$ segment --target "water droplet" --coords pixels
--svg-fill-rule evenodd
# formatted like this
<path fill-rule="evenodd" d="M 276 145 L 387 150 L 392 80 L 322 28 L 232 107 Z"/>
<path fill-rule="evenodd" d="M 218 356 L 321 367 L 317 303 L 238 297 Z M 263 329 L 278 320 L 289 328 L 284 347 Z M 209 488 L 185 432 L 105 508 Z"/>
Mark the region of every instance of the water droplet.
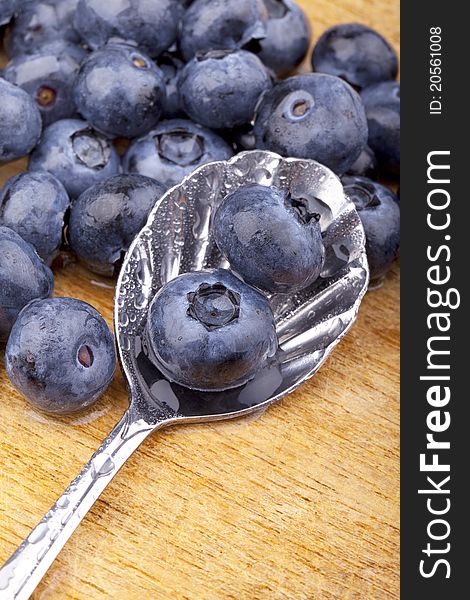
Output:
<path fill-rule="evenodd" d="M 13 578 L 15 569 L 15 561 L 4 565 L 0 574 L 0 590 L 5 590 L 8 588 L 10 580 Z"/>
<path fill-rule="evenodd" d="M 138 281 L 143 285 L 149 285 L 151 281 L 152 277 L 152 270 L 150 266 L 150 260 L 145 256 L 140 258 L 137 264 L 137 268 L 136 273 Z"/>
<path fill-rule="evenodd" d="M 51 542 L 53 542 L 59 537 L 60 533 L 60 531 L 58 530 L 52 530 L 49 537 Z"/>
<path fill-rule="evenodd" d="M 148 300 L 147 296 L 144 292 L 140 292 L 142 293 L 138 294 L 134 301 L 134 305 L 136 309 L 141 310 L 146 307 Z"/>
<path fill-rule="evenodd" d="M 131 343 L 129 338 L 127 335 L 123 334 L 121 334 L 119 340 L 120 338 L 120 343 L 123 350 L 125 351 L 129 351 L 131 347 Z"/>
<path fill-rule="evenodd" d="M 62 497 L 57 500 L 56 505 L 59 508 L 64 509 L 68 507 L 70 503 L 70 499 L 65 495 L 62 496 Z"/>
<path fill-rule="evenodd" d="M 121 326 L 126 327 L 129 323 L 129 317 L 127 313 L 125 312 L 123 312 L 119 314 L 119 322 Z"/>
<path fill-rule="evenodd" d="M 47 523 L 40 523 L 30 534 L 26 540 L 31 544 L 35 544 L 43 540 L 49 531 L 49 527 Z"/>

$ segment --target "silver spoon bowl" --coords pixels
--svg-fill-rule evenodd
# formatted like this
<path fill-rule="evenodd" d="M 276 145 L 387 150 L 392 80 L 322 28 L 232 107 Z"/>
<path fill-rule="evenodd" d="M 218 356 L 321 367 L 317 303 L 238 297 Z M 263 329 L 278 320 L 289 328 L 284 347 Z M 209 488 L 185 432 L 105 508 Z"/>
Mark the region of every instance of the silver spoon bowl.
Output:
<path fill-rule="evenodd" d="M 369 280 L 364 231 L 354 205 L 345 195 L 339 179 L 328 169 L 315 161 L 283 158 L 270 152 L 254 151 L 239 154 L 229 161 L 211 163 L 198 169 L 169 191 L 157 202 L 146 224 L 127 252 L 117 283 L 115 298 L 115 330 L 121 366 L 128 383 L 130 403 L 127 411 L 78 476 L 0 570 L 0 599 L 26 600 L 30 596 L 63 546 L 106 486 L 127 459 L 149 434 L 162 427 L 180 423 L 212 421 L 238 417 L 258 411 L 289 393 L 315 374 L 332 350 L 354 323 Z M 280 348 L 273 360 L 260 370 L 255 378 L 241 387 L 221 392 L 200 392 L 180 386 L 166 379 L 149 359 L 143 335 L 149 306 L 155 294 L 167 282 L 184 272 L 228 266 L 219 253 L 211 235 L 211 223 L 214 212 L 227 194 L 249 183 L 278 187 L 303 202 L 310 211 L 319 214 L 326 251 L 325 265 L 320 277 L 315 283 L 295 295 L 276 294 L 269 297 L 275 316 Z"/>

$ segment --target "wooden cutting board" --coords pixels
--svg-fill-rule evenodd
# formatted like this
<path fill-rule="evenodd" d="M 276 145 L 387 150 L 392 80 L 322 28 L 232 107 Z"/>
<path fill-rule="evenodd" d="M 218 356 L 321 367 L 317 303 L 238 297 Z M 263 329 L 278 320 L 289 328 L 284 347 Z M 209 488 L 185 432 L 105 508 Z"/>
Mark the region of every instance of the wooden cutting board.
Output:
<path fill-rule="evenodd" d="M 315 378 L 260 416 L 232 422 L 176 428 L 158 433 L 148 440 L 119 473 L 70 540 L 34 594 L 35 599 L 210 599 L 368 599 L 399 598 L 399 272 L 396 266 L 381 289 L 367 293 L 356 325 Z M 35 412 L 10 385 L 0 365 L 0 563 L 8 557 L 79 470 L 127 407 L 123 378 L 119 372 L 107 393 L 90 412 L 70 418 L 51 418 Z M 328 26 L 340 22 L 358 21 L 377 28 L 399 49 L 399 0 L 300 0 L 312 21 L 315 39 Z M 113 293 L 110 284 L 73 263 L 56 274 L 56 295 L 73 296 L 91 302 L 112 323 Z M 0 183 L 26 166 L 21 161 L 0 168 Z"/>

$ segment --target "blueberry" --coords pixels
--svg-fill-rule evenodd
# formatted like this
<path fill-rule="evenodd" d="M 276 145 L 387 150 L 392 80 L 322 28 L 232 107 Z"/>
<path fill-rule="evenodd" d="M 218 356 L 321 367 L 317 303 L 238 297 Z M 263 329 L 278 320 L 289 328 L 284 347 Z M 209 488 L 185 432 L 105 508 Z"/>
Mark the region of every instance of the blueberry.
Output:
<path fill-rule="evenodd" d="M 185 63 L 175 53 L 167 52 L 159 57 L 157 64 L 163 73 L 165 81 L 166 91 L 166 96 L 162 118 L 168 119 L 184 117 L 184 110 L 182 106 L 181 101 L 178 84 L 180 72 L 183 68 Z"/>
<path fill-rule="evenodd" d="M 347 175 L 357 176 L 365 176 L 370 178 L 374 178 L 377 173 L 378 163 L 375 154 L 369 146 L 365 146 L 361 153 L 355 162 L 350 166 L 348 170 Z"/>
<path fill-rule="evenodd" d="M 285 76 L 295 69 L 304 59 L 309 49 L 311 33 L 311 28 L 308 20 L 301 8 L 292 0 L 264 0 L 269 16 L 266 26 L 266 37 L 259 42 L 260 48 L 257 54 L 264 64 L 280 76 Z"/>
<path fill-rule="evenodd" d="M 337 25 L 324 32 L 315 46 L 312 57 L 312 65 L 315 71 L 341 77 L 354 87 L 361 88 L 383 81 L 395 79 L 398 69 L 398 60 L 395 52 L 385 39 L 376 31 L 362 24 L 351 23 Z"/>
<path fill-rule="evenodd" d="M 104 48 L 93 53 L 82 63 L 75 82 L 74 99 L 79 112 L 94 128 L 110 137 L 125 137 L 130 138 L 145 134 L 156 125 L 162 113 L 166 94 L 164 76 L 162 72 L 149 57 L 130 45 L 111 43 Z"/>
<path fill-rule="evenodd" d="M 168 188 L 180 183 L 182 179 L 203 164 L 219 160 L 226 160 L 233 156 L 233 151 L 224 140 L 212 131 L 190 121 L 181 119 L 162 121 L 154 130 L 145 136 L 132 142 L 128 149 L 123 161 L 124 171 L 138 173 L 154 178 Z"/>
<path fill-rule="evenodd" d="M 371 279 L 377 279 L 386 274 L 393 262 L 398 257 L 400 242 L 400 210 L 398 200 L 395 194 L 388 188 L 367 178 L 366 177 L 343 177 L 342 181 L 346 194 L 354 203 L 363 224 L 366 236 L 366 249 L 370 269 Z"/>
<path fill-rule="evenodd" d="M 337 77 L 321 74 L 306 74 L 292 77 L 275 85 L 273 89 L 264 96 L 257 111 L 254 129 L 258 148 L 273 151 L 285 156 L 313 159 L 327 166 L 338 173 L 344 173 L 356 161 L 367 142 L 367 123 L 363 105 L 359 96 L 347 83 Z"/>
<path fill-rule="evenodd" d="M 183 13 L 182 0 L 128 0 L 124 2 L 120 0 L 79 0 L 75 17 L 75 26 L 85 42 L 93 49 L 97 49 L 103 46 L 112 38 L 135 42 L 137 46 L 152 57 L 156 57 L 169 48 L 177 38 L 179 22 Z"/>
<path fill-rule="evenodd" d="M 256 106 L 261 95 L 270 89 L 272 85 L 271 79 L 266 69 L 260 60 L 253 54 L 244 50 L 232 51 L 210 51 L 203 55 L 199 55 L 186 65 L 180 75 L 179 84 L 182 104 L 187 114 L 195 121 L 207 127 L 218 129 L 228 129 L 248 123 L 253 119 Z"/>
<path fill-rule="evenodd" d="M 269 292 L 295 292 L 314 282 L 318 277 L 323 265 L 325 252 L 317 214 L 310 212 L 307 201 L 301 198 L 293 198 L 276 189 L 258 185 L 248 185 L 226 196 L 217 210 L 214 219 L 214 238 L 219 249 L 229 262 L 232 270 L 238 274 L 249 284 Z"/>
<path fill-rule="evenodd" d="M 74 28 L 72 23 L 78 0 L 39 0 L 31 1 L 19 0 L 19 10 L 5 38 L 5 47 L 7 54 L 10 58 L 23 54 L 35 52 L 43 45 L 54 40 L 61 40 L 76 44 L 80 43 L 80 37 Z"/>
<path fill-rule="evenodd" d="M 0 26 L 7 24 L 13 16 L 17 7 L 17 0 L 0 0 Z"/>
<path fill-rule="evenodd" d="M 48 171 L 61 181 L 71 197 L 76 197 L 93 184 L 103 180 L 119 172 L 120 168 L 120 162 L 118 154 L 112 143 L 94 130 L 84 121 L 76 119 L 66 119 L 55 122 L 45 129 L 41 141 L 30 157 L 29 166 L 29 171 Z"/>
<path fill-rule="evenodd" d="M 369 132 L 369 144 L 377 157 L 380 169 L 386 174 L 394 176 L 399 175 L 400 165 L 400 82 L 384 82 L 364 89 L 361 94 L 362 99 L 365 107 Z"/>
<path fill-rule="evenodd" d="M 33 99 L 23 90 L 0 77 L 0 163 L 8 162 L 27 155 L 37 144 L 41 135 L 42 125 L 40 113 Z"/>
<path fill-rule="evenodd" d="M 267 11 L 262 0 L 195 0 L 187 10 L 182 21 L 179 45 L 184 58 L 187 62 L 198 53 L 203 53 L 213 50 L 244 48 L 264 37 L 266 33 Z"/>
<path fill-rule="evenodd" d="M 235 387 L 249 381 L 276 351 L 277 343 L 273 313 L 266 298 L 224 269 L 184 274 L 169 282 L 157 293 L 149 309 L 147 325 L 147 336 L 151 358 L 169 379 L 183 386 L 201 390 L 221 390 Z"/>
<path fill-rule="evenodd" d="M 47 297 L 53 292 L 53 276 L 51 271 L 39 257 L 32 246 L 11 229 L 0 225 L 0 341 L 6 339 L 18 314 L 24 306 L 34 299 Z"/>
<path fill-rule="evenodd" d="M 113 335 L 102 316 L 90 305 L 80 300 L 60 297 L 33 301 L 22 310 L 11 332 L 5 352 L 5 361 L 7 373 L 14 386 L 37 408 L 53 413 L 69 413 L 88 407 L 101 396 L 111 382 L 115 371 L 116 358 Z"/>
<path fill-rule="evenodd" d="M 49 265 L 56 255 L 61 245 L 65 214 L 69 207 L 70 203 L 68 195 L 63 185 L 52 175 L 46 172 L 35 171 L 37 172 L 20 173 L 7 181 L 0 193 L 0 223 L 9 227 L 18 233 L 25 240 L 33 245 L 40 256 Z"/>
<path fill-rule="evenodd" d="M 400 102 L 400 82 L 396 81 L 389 81 L 369 86 L 361 91 L 361 98 L 366 108 L 381 105 L 392 105 L 399 108 Z"/>
<path fill-rule="evenodd" d="M 106 275 L 112 275 L 132 241 L 145 224 L 149 213 L 157 200 L 161 197 L 165 190 L 161 184 L 150 178 L 134 174 L 123 174 L 114 176 L 89 188 L 78 197 L 72 206 L 68 230 L 68 237 L 71 248 L 93 271 Z"/>
<path fill-rule="evenodd" d="M 74 116 L 76 114 L 76 110 L 72 95 L 73 84 L 81 62 L 87 54 L 81 47 L 57 41 L 38 49 L 36 53 L 16 57 L 9 62 L 2 75 L 5 79 L 19 86 L 29 93 L 35 101 L 41 113 L 44 126 L 57 120 Z"/>

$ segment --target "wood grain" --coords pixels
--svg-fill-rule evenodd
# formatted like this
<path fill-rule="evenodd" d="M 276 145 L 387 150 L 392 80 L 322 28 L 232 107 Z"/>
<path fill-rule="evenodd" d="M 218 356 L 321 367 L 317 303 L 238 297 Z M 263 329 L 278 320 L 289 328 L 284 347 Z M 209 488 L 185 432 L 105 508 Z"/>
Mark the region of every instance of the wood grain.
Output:
<path fill-rule="evenodd" d="M 215 599 L 375 600 L 399 598 L 399 272 L 396 266 L 383 287 L 366 295 L 357 324 L 314 379 L 255 419 L 178 428 L 157 433 L 131 458 L 83 522 L 32 597 L 36 599 Z M 71 480 L 127 407 L 123 378 L 118 373 L 110 389 L 91 411 L 76 417 L 53 419 L 33 411 L 9 384 L 4 372 L 0 367 L 0 562 L 6 559 Z M 301 0 L 301 4 L 312 19 L 315 39 L 328 26 L 338 22 L 361 21 L 378 29 L 398 47 L 398 0 Z M 70 295 L 92 302 L 112 322 L 112 289 L 78 265 L 71 264 L 57 274 L 56 295 Z M 0 183 L 25 166 L 21 161 L 0 168 Z"/>

